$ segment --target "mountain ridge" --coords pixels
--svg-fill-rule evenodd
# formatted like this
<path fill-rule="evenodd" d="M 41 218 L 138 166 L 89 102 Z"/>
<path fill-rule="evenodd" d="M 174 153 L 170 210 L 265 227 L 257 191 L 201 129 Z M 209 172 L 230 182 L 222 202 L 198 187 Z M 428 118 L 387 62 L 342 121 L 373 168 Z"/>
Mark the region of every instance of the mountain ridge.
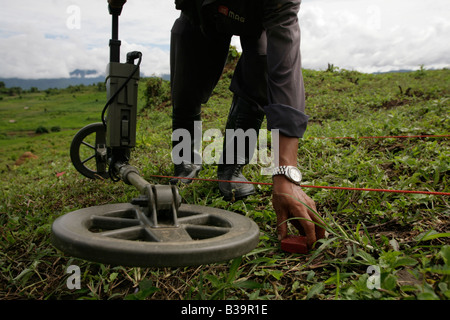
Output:
<path fill-rule="evenodd" d="M 0 78 L 0 82 L 3 82 L 6 88 L 12 88 L 19 87 L 23 90 L 29 90 L 32 88 L 36 88 L 41 91 L 42 90 L 46 90 L 51 88 L 62 89 L 66 88 L 70 86 L 83 85 L 90 85 L 105 81 L 105 77 L 101 76 L 91 77 L 86 76 L 84 77 L 56 78 L 27 79 L 17 78 Z M 158 76 L 165 80 L 169 80 L 169 75 L 165 74 Z"/>
<path fill-rule="evenodd" d="M 12 88 L 19 87 L 23 90 L 29 90 L 32 88 L 36 88 L 41 91 L 53 88 L 62 89 L 72 86 L 81 85 L 90 85 L 105 81 L 105 76 L 92 76 L 93 74 L 97 74 L 97 72 L 90 70 L 82 70 L 76 69 L 69 74 L 76 75 L 68 78 L 47 78 L 29 79 L 13 77 L 14 78 L 6 78 L 0 77 L 0 83 L 3 82 L 6 88 Z M 383 72 L 375 72 L 372 74 L 397 73 L 401 73 L 412 72 L 416 70 L 402 69 L 394 70 Z M 158 77 L 166 80 L 170 80 L 170 74 L 162 74 L 157 76 L 153 75 L 150 77 Z M 141 74 L 141 78 L 148 77 Z"/>

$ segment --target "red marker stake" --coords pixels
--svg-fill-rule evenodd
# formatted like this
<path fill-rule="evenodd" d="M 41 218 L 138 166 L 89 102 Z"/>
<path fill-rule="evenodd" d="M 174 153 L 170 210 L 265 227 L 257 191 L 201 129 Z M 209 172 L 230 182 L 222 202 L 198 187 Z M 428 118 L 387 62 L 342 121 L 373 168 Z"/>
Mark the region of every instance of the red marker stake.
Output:
<path fill-rule="evenodd" d="M 296 253 L 307 254 L 308 252 L 307 241 L 306 237 L 302 236 L 294 236 L 292 235 L 287 237 L 281 241 L 281 249 L 284 251 L 292 253 Z"/>

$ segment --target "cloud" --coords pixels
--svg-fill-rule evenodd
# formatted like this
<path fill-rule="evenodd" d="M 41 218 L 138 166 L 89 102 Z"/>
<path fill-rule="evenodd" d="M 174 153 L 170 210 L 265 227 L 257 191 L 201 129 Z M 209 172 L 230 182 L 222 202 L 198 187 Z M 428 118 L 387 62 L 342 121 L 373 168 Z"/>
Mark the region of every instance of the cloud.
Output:
<path fill-rule="evenodd" d="M 107 1 L 76 0 L 70 1 L 41 0 L 38 6 L 35 1 L 22 0 L 5 4 L 0 21 L 0 54 L 2 61 L 0 68 L 0 77 L 14 77 L 31 79 L 44 78 L 69 77 L 70 72 L 76 69 L 96 70 L 103 74 L 109 59 L 109 40 L 111 36 L 111 18 L 107 9 Z M 141 66 L 141 71 L 147 75 L 169 73 L 169 49 L 170 31 L 173 21 L 179 13 L 171 1 L 147 0 L 134 0 L 127 3 L 120 18 L 119 29 L 119 37 L 122 42 L 121 49 L 122 62 L 128 51 L 142 51 L 145 59 Z"/>
<path fill-rule="evenodd" d="M 427 68 L 440 68 L 449 66 L 450 43 L 447 38 L 450 33 L 450 13 L 447 0 L 435 0 L 426 2 L 417 0 L 303 0 L 299 17 L 302 30 L 302 51 L 304 68 L 323 69 L 330 63 L 341 68 L 370 72 L 417 68 L 422 64 Z M 0 15 L 0 57 L 0 77 L 39 78 L 68 77 L 70 72 L 76 69 L 90 69 L 103 73 L 109 60 L 109 40 L 111 36 L 111 16 L 107 12 L 107 0 L 40 0 L 38 6 L 35 0 L 20 0 L 3 3 Z M 120 20 L 119 37 L 122 41 L 121 54 L 124 61 L 126 52 L 138 50 L 143 52 L 142 72 L 146 75 L 169 73 L 170 30 L 179 13 L 174 7 L 173 1 L 163 0 L 130 0 L 125 4 Z M 233 39 L 233 44 L 240 48 L 238 37 Z"/>
<path fill-rule="evenodd" d="M 357 70 L 363 72 L 378 72 L 402 69 L 416 69 L 422 65 L 428 68 L 441 68 L 450 66 L 450 60 L 448 54 L 450 50 L 450 43 L 447 38 L 450 33 L 450 25 L 448 11 L 440 10 L 445 7 L 444 1 L 434 0 L 432 6 L 427 2 L 412 0 L 408 2 L 402 1 L 370 1 L 360 0 L 336 1 L 325 0 L 321 1 L 304 1 L 299 15 L 302 29 L 302 48 L 303 64 L 305 68 L 316 69 L 324 69 L 329 62 L 341 68 Z"/>

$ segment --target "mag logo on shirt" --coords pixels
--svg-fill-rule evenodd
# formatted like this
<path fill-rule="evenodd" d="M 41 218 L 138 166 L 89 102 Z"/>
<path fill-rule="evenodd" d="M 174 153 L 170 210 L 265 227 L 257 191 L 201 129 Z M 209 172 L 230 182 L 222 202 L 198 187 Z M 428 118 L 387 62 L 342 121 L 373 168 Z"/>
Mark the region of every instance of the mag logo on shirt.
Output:
<path fill-rule="evenodd" d="M 227 7 L 223 5 L 219 5 L 218 10 L 218 12 L 229 18 L 237 21 L 243 23 L 245 23 L 245 17 L 239 15 L 231 10 Z"/>

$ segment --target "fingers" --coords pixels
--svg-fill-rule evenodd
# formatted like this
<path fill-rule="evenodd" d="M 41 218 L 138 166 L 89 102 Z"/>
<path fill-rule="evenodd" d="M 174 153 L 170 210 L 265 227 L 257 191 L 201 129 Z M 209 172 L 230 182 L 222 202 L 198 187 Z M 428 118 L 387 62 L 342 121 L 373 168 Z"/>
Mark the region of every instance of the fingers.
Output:
<path fill-rule="evenodd" d="M 286 220 L 290 218 L 301 218 L 299 219 L 291 219 L 289 220 L 297 230 L 299 230 L 300 234 L 306 236 L 309 249 L 316 241 L 325 237 L 325 231 L 321 226 L 323 223 L 318 215 L 314 201 L 310 198 L 300 189 L 296 194 L 295 198 L 285 195 L 274 195 L 274 200 L 273 202 L 274 208 L 277 214 L 277 231 L 279 240 L 284 239 L 287 235 L 288 229 Z"/>
<path fill-rule="evenodd" d="M 306 236 L 307 238 L 308 247 L 311 247 L 316 240 L 315 227 L 314 223 L 310 221 L 311 219 L 307 211 L 306 207 L 294 200 L 293 202 L 290 197 L 282 196 L 274 197 L 273 205 L 277 215 L 277 228 L 278 238 L 280 241 L 287 237 L 288 226 L 286 221 L 290 218 L 302 218 L 300 219 L 293 219 L 289 220 L 300 232 L 301 234 Z"/>
<path fill-rule="evenodd" d="M 276 199 L 274 199 L 273 203 L 274 209 L 277 215 L 277 228 L 278 240 L 280 241 L 287 237 L 287 227 L 288 211 L 284 207 L 281 202 L 282 201 L 276 201 Z"/>
<path fill-rule="evenodd" d="M 299 219 L 302 228 L 307 238 L 308 249 L 309 248 L 311 248 L 316 241 L 316 230 L 315 225 L 314 223 L 310 221 L 312 217 L 308 214 L 308 210 L 303 206 L 299 207 L 298 208 L 298 216 L 299 216 L 304 219 Z"/>
<path fill-rule="evenodd" d="M 322 227 L 318 225 L 315 225 L 316 231 L 315 230 L 316 236 L 316 238 L 317 240 L 325 238 L 325 229 Z M 318 221 L 318 223 L 322 225 L 323 223 L 322 221 Z"/>
<path fill-rule="evenodd" d="M 308 211 L 311 218 L 315 223 L 315 227 L 316 241 L 325 237 L 325 230 L 323 227 L 324 224 L 320 217 L 318 212 L 317 211 L 316 206 L 313 200 L 311 198 L 310 200 L 309 207 L 313 209 L 314 211 L 315 212 L 311 212 L 309 209 Z"/>
<path fill-rule="evenodd" d="M 305 236 L 306 234 L 300 221 L 302 220 L 299 219 L 294 219 L 290 220 L 290 221 L 297 230 L 299 231 L 300 235 Z"/>

